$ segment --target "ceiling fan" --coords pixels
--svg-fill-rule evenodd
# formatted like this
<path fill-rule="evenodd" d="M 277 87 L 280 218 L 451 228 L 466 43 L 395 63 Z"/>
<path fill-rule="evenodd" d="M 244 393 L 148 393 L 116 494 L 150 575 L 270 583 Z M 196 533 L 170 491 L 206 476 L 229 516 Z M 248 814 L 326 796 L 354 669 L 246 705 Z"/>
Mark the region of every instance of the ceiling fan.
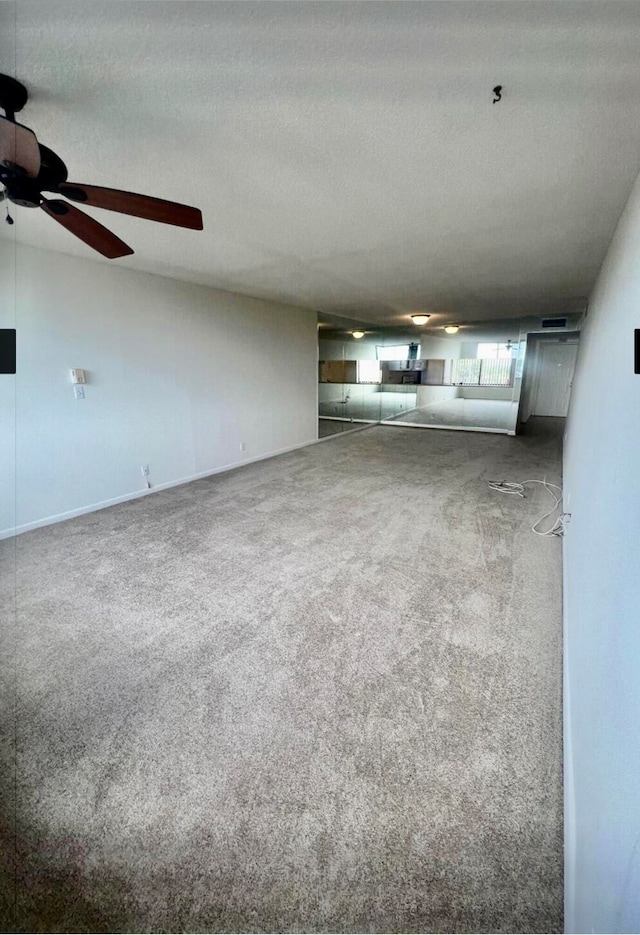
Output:
<path fill-rule="evenodd" d="M 0 74 L 0 106 L 6 115 L 0 118 L 0 187 L 0 200 L 7 198 L 14 203 L 25 207 L 40 208 L 69 231 L 104 256 L 111 259 L 133 254 L 134 250 L 97 221 L 61 197 L 47 198 L 42 192 L 50 193 L 90 207 L 102 208 L 137 217 L 195 230 L 203 230 L 202 213 L 196 208 L 136 193 L 67 181 L 67 169 L 63 161 L 50 149 L 39 142 L 32 130 L 15 121 L 15 113 L 20 111 L 28 101 L 27 89 L 14 78 Z"/>

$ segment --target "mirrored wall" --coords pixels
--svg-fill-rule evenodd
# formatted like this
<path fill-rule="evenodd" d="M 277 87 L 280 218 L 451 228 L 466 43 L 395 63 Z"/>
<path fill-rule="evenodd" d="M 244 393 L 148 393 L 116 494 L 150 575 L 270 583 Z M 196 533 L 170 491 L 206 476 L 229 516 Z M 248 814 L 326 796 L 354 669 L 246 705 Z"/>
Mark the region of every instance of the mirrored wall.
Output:
<path fill-rule="evenodd" d="M 389 372 L 384 366 L 399 355 L 410 355 L 410 360 L 416 360 L 420 343 L 411 335 L 409 340 L 406 334 L 380 330 L 355 330 L 361 337 L 354 337 L 351 332 L 335 329 L 319 330 L 319 438 L 400 417 L 417 409 L 417 386 L 409 373 L 404 380 L 401 374 L 394 371 L 393 379 L 386 380 Z"/>
<path fill-rule="evenodd" d="M 319 437 L 351 431 L 373 423 L 512 434 L 516 432 L 528 335 L 542 331 L 541 319 L 527 318 L 461 325 L 456 332 L 446 333 L 443 327 L 435 328 L 392 329 L 367 326 L 341 328 L 334 326 L 319 327 Z M 568 319 L 565 324 L 549 330 L 562 332 L 576 325 Z"/>

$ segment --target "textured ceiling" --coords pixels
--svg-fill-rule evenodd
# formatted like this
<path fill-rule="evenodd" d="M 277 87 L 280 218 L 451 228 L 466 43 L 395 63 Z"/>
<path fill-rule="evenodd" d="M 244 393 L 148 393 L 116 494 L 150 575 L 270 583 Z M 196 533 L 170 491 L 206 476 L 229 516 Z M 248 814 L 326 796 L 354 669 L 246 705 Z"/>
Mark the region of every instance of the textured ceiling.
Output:
<path fill-rule="evenodd" d="M 18 75 L 32 95 L 19 118 L 67 162 L 71 180 L 125 188 L 195 204 L 203 210 L 205 231 L 194 233 L 94 209 L 91 213 L 133 246 L 136 255 L 111 263 L 306 306 L 364 321 L 400 323 L 411 310 L 433 311 L 433 323 L 569 310 L 584 304 L 640 164 L 640 2 L 628 2 L 350 2 L 30 2 L 0 3 L 0 70 Z M 16 226 L 2 226 L 1 235 L 80 256 L 96 256 L 38 210 L 15 208 Z M 503 101 L 493 105 L 492 87 L 503 84 Z"/>

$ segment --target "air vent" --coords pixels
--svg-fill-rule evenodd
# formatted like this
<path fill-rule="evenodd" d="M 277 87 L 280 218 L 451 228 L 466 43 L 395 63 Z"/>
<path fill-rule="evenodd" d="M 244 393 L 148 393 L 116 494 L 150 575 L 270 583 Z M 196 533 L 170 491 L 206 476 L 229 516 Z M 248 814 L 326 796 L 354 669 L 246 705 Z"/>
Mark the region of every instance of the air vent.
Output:
<path fill-rule="evenodd" d="M 548 318 L 546 319 L 542 319 L 541 324 L 541 328 L 565 328 L 567 324 L 567 318 Z"/>

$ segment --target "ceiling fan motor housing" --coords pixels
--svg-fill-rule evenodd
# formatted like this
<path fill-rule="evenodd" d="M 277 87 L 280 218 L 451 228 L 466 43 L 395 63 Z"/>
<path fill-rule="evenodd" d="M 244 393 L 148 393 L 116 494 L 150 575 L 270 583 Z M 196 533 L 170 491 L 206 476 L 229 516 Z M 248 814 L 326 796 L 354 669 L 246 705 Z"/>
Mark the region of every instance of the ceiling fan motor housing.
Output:
<path fill-rule="evenodd" d="M 72 234 L 109 259 L 131 255 L 134 251 L 110 230 L 74 205 L 62 200 L 66 196 L 70 201 L 193 230 L 203 230 L 202 215 L 198 208 L 136 193 L 97 186 L 72 183 L 67 184 L 67 170 L 63 161 L 52 150 L 40 143 L 31 129 L 15 121 L 15 112 L 22 109 L 28 98 L 26 88 L 12 77 L 0 74 L 0 108 L 5 111 L 5 117 L 0 116 L 0 184 L 4 189 L 3 195 L 12 202 L 23 207 L 40 208 Z M 54 193 L 54 198 L 45 197 L 43 193 Z"/>
<path fill-rule="evenodd" d="M 0 74 L 0 105 L 9 119 L 13 119 L 14 114 L 22 110 L 28 99 L 28 92 L 24 85 L 11 76 Z"/>
<path fill-rule="evenodd" d="M 36 179 L 32 179 L 25 175 L 22 169 L 9 163 L 1 163 L 0 168 L 0 183 L 5 186 L 7 198 L 14 203 L 26 207 L 39 207 L 42 201 L 39 184 Z"/>
<path fill-rule="evenodd" d="M 13 203 L 25 207 L 39 207 L 43 202 L 41 191 L 53 191 L 67 179 L 67 169 L 60 157 L 47 147 L 39 143 L 41 163 L 37 178 L 29 178 L 21 168 L 10 164 L 0 164 L 0 181 L 5 187 L 7 191 L 7 196 Z"/>

